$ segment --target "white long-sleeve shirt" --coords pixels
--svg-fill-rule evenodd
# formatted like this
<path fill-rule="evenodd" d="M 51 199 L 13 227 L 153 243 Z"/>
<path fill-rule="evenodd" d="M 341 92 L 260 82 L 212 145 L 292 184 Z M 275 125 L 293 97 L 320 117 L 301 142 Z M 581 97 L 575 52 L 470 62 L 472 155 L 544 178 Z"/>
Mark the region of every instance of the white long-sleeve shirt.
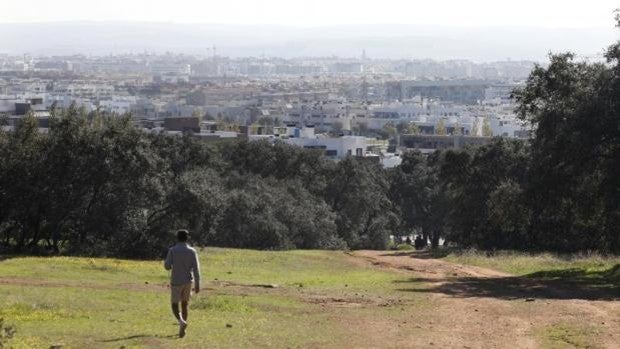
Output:
<path fill-rule="evenodd" d="M 180 242 L 169 249 L 164 265 L 166 270 L 172 270 L 170 281 L 171 285 L 181 285 L 194 282 L 196 287 L 200 288 L 200 265 L 197 252 L 194 248 L 190 247 L 187 243 Z"/>

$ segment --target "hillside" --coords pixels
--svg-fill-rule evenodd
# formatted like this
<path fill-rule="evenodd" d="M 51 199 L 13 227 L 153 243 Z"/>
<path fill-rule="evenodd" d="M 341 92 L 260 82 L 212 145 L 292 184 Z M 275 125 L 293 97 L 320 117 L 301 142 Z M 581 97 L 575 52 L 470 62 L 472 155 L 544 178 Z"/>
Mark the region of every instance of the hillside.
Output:
<path fill-rule="evenodd" d="M 210 248 L 202 251 L 203 291 L 191 302 L 188 335 L 183 339 L 177 339 L 177 326 L 169 312 L 167 275 L 160 262 L 65 257 L 43 258 L 29 257 L 0 260 L 0 317 L 16 326 L 17 334 L 10 344 L 18 348 L 37 348 L 58 345 L 64 347 L 154 347 L 267 348 L 452 347 L 456 348 L 501 347 L 509 341 L 516 348 L 549 347 L 610 347 L 619 342 L 620 308 L 618 289 L 612 285 L 583 281 L 570 287 L 562 283 L 576 281 L 524 276 L 517 277 L 503 271 L 451 262 L 447 260 L 481 265 L 484 258 L 450 257 L 440 260 L 422 252 L 357 252 L 351 253 L 320 251 L 265 252 Z M 617 258 L 580 264 L 558 261 L 553 265 L 556 271 L 579 267 L 590 271 L 611 269 Z M 510 269 L 524 260 L 489 258 L 485 263 Z M 544 264 L 534 258 L 528 265 L 528 272 L 544 269 Z"/>

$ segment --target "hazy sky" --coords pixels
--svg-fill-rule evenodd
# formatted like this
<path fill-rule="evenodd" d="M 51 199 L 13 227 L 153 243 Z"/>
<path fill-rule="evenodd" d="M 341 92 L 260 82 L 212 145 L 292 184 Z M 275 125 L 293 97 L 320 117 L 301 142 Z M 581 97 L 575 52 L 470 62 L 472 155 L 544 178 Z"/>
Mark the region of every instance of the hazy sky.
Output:
<path fill-rule="evenodd" d="M 356 0 L 121 0 L 0 0 L 0 22 L 101 21 L 157 21 L 191 23 L 260 24 L 307 26 L 327 26 L 361 24 L 409 24 L 457 26 L 492 26 L 565 27 L 579 28 L 588 27 L 613 28 L 613 9 L 620 6 L 619 0 L 423 0 L 382 0 L 378 1 Z"/>

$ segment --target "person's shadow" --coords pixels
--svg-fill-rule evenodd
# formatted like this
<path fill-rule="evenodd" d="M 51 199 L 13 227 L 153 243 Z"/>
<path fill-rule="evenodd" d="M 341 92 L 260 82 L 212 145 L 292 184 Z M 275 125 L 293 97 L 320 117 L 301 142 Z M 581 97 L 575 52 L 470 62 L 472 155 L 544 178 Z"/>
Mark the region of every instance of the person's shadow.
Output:
<path fill-rule="evenodd" d="M 121 337 L 117 338 L 103 340 L 97 341 L 103 343 L 108 343 L 121 341 L 134 339 L 145 338 L 176 338 L 179 336 L 177 335 L 169 335 L 165 336 L 161 335 L 137 334 L 139 335 L 133 335 L 125 337 Z"/>

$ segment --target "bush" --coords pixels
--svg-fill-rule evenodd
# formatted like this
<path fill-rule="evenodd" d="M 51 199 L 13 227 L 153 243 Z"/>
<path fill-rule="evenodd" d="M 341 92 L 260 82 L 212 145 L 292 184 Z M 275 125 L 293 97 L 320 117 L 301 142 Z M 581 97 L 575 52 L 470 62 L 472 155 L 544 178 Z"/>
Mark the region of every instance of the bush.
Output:
<path fill-rule="evenodd" d="M 401 251 L 406 251 L 413 250 L 414 248 L 412 245 L 408 244 L 399 244 L 395 246 L 395 249 Z"/>
<path fill-rule="evenodd" d="M 0 317 L 0 348 L 5 348 L 6 344 L 7 345 L 9 340 L 13 338 L 16 332 L 16 330 L 14 326 L 5 324 L 4 319 Z"/>

